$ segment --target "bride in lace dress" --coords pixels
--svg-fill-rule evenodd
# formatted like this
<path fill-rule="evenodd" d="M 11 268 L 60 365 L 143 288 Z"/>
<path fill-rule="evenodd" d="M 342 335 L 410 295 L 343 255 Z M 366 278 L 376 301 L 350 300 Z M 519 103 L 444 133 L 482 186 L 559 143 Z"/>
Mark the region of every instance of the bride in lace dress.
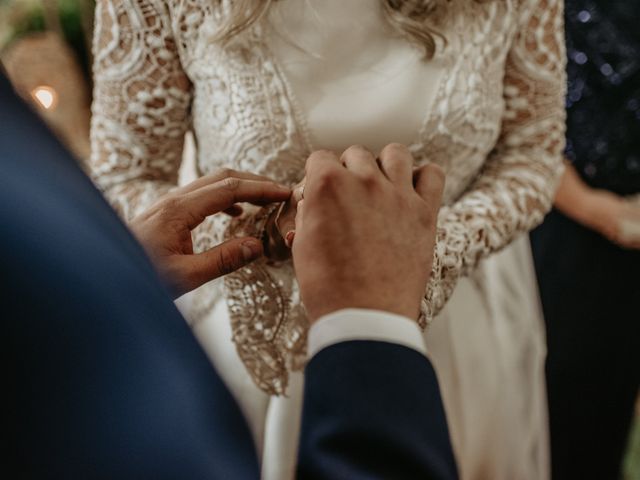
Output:
<path fill-rule="evenodd" d="M 432 161 L 444 167 L 447 177 L 431 280 L 426 289 L 419 322 L 439 377 L 462 479 L 543 479 L 548 477 L 546 414 L 543 371 L 544 338 L 527 254 L 521 235 L 539 223 L 550 206 L 561 167 L 564 133 L 564 57 L 562 0 L 349 0 L 97 0 L 91 166 L 95 181 L 127 220 L 177 185 L 186 131 L 192 130 L 197 144 L 197 169 L 200 176 L 223 167 L 262 174 L 292 185 L 303 178 L 305 160 L 312 150 L 325 147 L 339 151 L 356 142 L 376 151 L 392 141 L 409 145 L 418 165 Z M 291 262 L 263 259 L 223 280 L 209 283 L 191 295 L 188 314 L 196 335 L 240 402 L 263 456 L 264 478 L 284 479 L 293 475 L 307 328 Z M 210 218 L 194 232 L 195 250 L 202 251 L 239 232 L 261 235 L 272 210 L 246 207 L 239 218 Z M 234 23 L 244 13 L 243 26 Z"/>

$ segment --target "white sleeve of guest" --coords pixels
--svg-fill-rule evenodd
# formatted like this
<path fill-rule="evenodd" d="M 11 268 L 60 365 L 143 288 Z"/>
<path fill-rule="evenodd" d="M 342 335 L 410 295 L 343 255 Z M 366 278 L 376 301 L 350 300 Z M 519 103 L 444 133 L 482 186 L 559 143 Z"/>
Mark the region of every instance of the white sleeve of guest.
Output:
<path fill-rule="evenodd" d="M 396 344 L 410 348 L 426 356 L 427 352 L 421 331 L 416 321 L 403 316 L 383 311 L 363 309 L 343 309 L 322 317 L 311 326 L 308 336 L 308 355 L 310 359 L 323 349 L 335 344 L 348 341 L 376 341 Z"/>

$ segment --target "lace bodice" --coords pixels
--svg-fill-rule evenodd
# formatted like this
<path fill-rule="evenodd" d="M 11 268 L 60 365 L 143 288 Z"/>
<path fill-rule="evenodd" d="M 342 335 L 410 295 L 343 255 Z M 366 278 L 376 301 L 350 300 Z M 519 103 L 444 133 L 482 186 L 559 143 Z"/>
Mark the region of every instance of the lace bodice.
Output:
<path fill-rule="evenodd" d="M 292 185 L 301 179 L 311 147 L 305 119 L 293 96 L 287 78 L 270 49 L 264 20 L 223 46 L 211 41 L 226 15 L 225 1 L 201 0 L 97 0 L 91 164 L 95 180 L 125 218 L 131 218 L 176 184 L 185 132 L 192 128 L 196 136 L 199 173 L 203 175 L 222 167 L 252 171 Z M 451 294 L 459 277 L 472 271 L 480 261 L 541 221 L 550 206 L 560 170 L 564 139 L 564 79 L 563 6 L 561 0 L 496 0 L 488 2 L 453 0 L 438 27 L 448 41 L 435 56 L 445 70 L 438 80 L 431 110 L 424 112 L 425 121 L 410 148 L 418 165 L 430 161 L 442 165 L 447 175 L 444 204 L 440 214 L 432 277 L 426 289 L 420 322 L 423 326 L 439 312 Z M 223 291 L 220 282 L 212 282 L 199 289 L 195 319 L 210 312 L 222 293 L 229 303 L 234 339 L 241 358 L 258 384 L 268 392 L 281 393 L 286 389 L 287 369 L 299 367 L 304 357 L 307 325 L 290 261 L 274 264 L 263 259 L 225 278 Z M 249 210 L 241 219 L 233 220 L 219 216 L 211 217 L 193 233 L 196 251 L 203 250 L 238 232 L 255 233 L 263 211 Z"/>

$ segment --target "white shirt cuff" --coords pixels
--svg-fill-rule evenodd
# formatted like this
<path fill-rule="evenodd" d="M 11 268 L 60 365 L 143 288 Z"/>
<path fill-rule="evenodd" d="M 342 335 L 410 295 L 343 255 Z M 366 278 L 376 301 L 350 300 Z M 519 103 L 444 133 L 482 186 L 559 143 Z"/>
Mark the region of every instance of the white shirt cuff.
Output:
<path fill-rule="evenodd" d="M 417 351 L 426 356 L 427 352 L 421 330 L 416 321 L 403 316 L 378 310 L 358 309 L 343 309 L 324 316 L 318 320 L 311 326 L 308 336 L 308 358 L 310 359 L 321 350 L 337 343 L 356 340 L 377 341 L 401 345 Z"/>

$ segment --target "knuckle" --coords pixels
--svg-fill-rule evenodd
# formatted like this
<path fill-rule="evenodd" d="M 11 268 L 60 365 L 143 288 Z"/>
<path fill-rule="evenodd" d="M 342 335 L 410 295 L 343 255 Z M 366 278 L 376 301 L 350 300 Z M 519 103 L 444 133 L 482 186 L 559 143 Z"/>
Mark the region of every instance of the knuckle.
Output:
<path fill-rule="evenodd" d="M 233 192 L 239 188 L 241 180 L 237 178 L 229 176 L 223 179 L 219 182 L 218 182 L 221 189 L 224 190 Z"/>
<path fill-rule="evenodd" d="M 319 190 L 332 190 L 338 187 L 341 182 L 341 172 L 336 168 L 326 168 L 319 172 L 314 182 Z M 308 194 L 305 195 L 308 197 Z"/>
<path fill-rule="evenodd" d="M 157 205 L 157 211 L 160 217 L 164 219 L 174 216 L 175 212 L 180 211 L 180 199 L 175 196 L 168 196 L 161 200 Z"/>
<path fill-rule="evenodd" d="M 405 155 L 409 153 L 408 148 L 404 145 L 400 143 L 395 142 L 386 145 L 380 153 L 380 156 L 395 156 L 400 154 Z"/>
<path fill-rule="evenodd" d="M 328 156 L 335 156 L 335 153 L 333 151 L 326 149 L 321 149 L 315 151 L 310 154 L 307 161 L 321 161 L 322 158 L 326 158 Z"/>
<path fill-rule="evenodd" d="M 430 163 L 425 166 L 426 174 L 431 176 L 435 179 L 437 179 L 440 183 L 444 184 L 446 175 L 443 168 L 439 165 L 432 163 Z"/>
<path fill-rule="evenodd" d="M 228 274 L 236 270 L 238 267 L 237 255 L 234 254 L 230 249 L 226 248 L 220 248 L 217 254 L 216 259 L 216 268 L 219 273 L 223 275 Z"/>
<path fill-rule="evenodd" d="M 218 170 L 216 175 L 222 177 L 232 177 L 235 173 L 236 175 L 236 171 L 230 168 L 226 167 L 225 167 Z"/>
<path fill-rule="evenodd" d="M 356 144 L 349 146 L 344 152 L 345 156 L 347 154 L 353 153 L 362 154 L 362 153 L 371 154 L 371 152 L 364 146 L 360 144 Z"/>
<path fill-rule="evenodd" d="M 329 149 L 320 149 L 314 152 L 314 153 L 318 155 L 319 156 L 332 156 L 336 154 L 331 150 Z"/>
<path fill-rule="evenodd" d="M 375 172 L 363 172 L 358 177 L 360 181 L 366 188 L 370 190 L 374 190 L 382 187 L 381 176 L 375 174 Z"/>
<path fill-rule="evenodd" d="M 262 185 L 262 191 L 261 193 L 265 196 L 269 194 L 271 192 L 278 191 L 282 188 L 281 187 L 277 182 L 269 180 L 270 181 L 265 181 Z"/>
<path fill-rule="evenodd" d="M 373 154 L 365 147 L 361 145 L 357 144 L 358 145 L 353 145 L 347 148 L 343 153 L 340 160 L 344 161 L 349 158 L 374 158 Z"/>

